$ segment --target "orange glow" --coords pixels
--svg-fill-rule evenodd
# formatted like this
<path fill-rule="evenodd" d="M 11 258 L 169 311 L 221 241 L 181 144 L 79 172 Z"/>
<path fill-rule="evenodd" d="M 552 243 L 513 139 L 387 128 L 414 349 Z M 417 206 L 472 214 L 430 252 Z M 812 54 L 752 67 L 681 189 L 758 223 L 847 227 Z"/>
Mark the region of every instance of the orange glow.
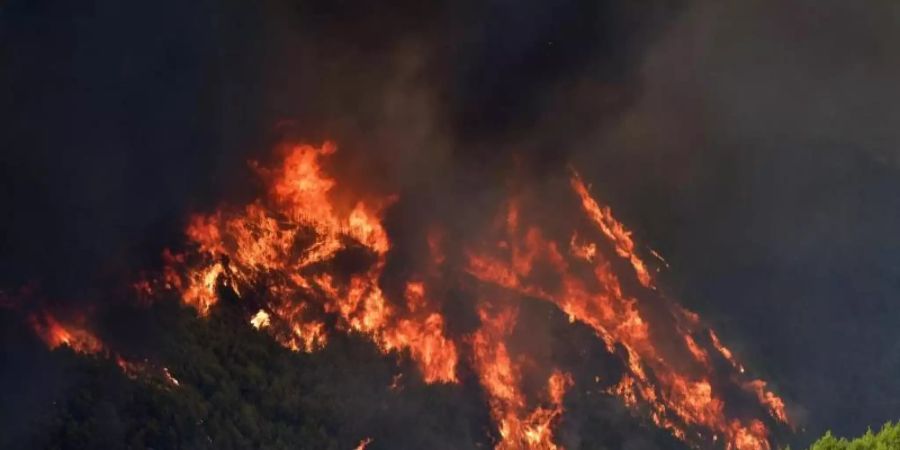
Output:
<path fill-rule="evenodd" d="M 500 437 L 494 448 L 500 450 L 532 449 L 537 450 L 554 450 L 562 448 L 553 442 L 553 426 L 563 413 L 562 401 L 566 390 L 572 383 L 572 376 L 555 369 L 548 379 L 544 403 L 529 410 L 525 395 L 521 389 L 522 366 L 520 361 L 512 358 L 505 342 L 516 322 L 516 310 L 509 308 L 490 308 L 484 304 L 479 310 L 482 327 L 471 336 L 470 341 L 473 352 L 473 363 L 478 373 L 481 384 L 487 394 L 491 415 L 497 424 Z"/>
<path fill-rule="evenodd" d="M 190 274 L 188 278 L 188 287 L 183 293 L 183 298 L 186 303 L 195 307 L 203 315 L 207 314 L 210 308 L 217 300 L 217 282 L 225 270 L 221 263 L 216 263 L 211 266 Z"/>
<path fill-rule="evenodd" d="M 122 372 L 130 379 L 139 379 L 147 381 L 151 381 L 162 382 L 166 387 L 176 388 L 180 386 L 180 382 L 175 378 L 167 367 L 160 367 L 151 363 L 147 360 L 141 361 L 129 361 L 118 355 L 115 355 L 115 362 Z"/>
<path fill-rule="evenodd" d="M 331 196 L 338 183 L 321 168 L 321 159 L 337 152 L 335 144 L 326 143 L 319 147 L 300 145 L 287 149 L 282 163 L 272 169 L 255 166 L 268 185 L 268 195 L 239 209 L 225 209 L 191 218 L 185 233 L 197 252 L 192 258 L 167 256 L 166 286 L 180 292 L 183 302 L 196 308 L 200 315 L 206 315 L 217 300 L 220 286 L 227 287 L 240 297 L 244 291 L 253 291 L 262 286 L 266 286 L 265 304 L 247 321 L 256 328 L 268 330 L 282 345 L 297 351 L 315 351 L 327 344 L 329 332 L 324 316 L 334 316 L 339 330 L 366 334 L 385 352 L 406 352 L 420 367 L 427 382 L 455 382 L 458 356 L 455 343 L 444 335 L 444 318 L 427 298 L 425 285 L 422 281 L 409 282 L 403 307 L 387 300 L 379 284 L 390 242 L 381 221 L 382 212 L 395 198 L 388 196 L 375 200 L 358 200 L 351 210 L 342 212 Z M 367 270 L 347 277 L 336 278 L 328 269 L 338 255 L 349 252 L 363 252 L 372 261 Z"/>
<path fill-rule="evenodd" d="M 738 421 L 733 421 L 728 431 L 728 436 L 726 446 L 726 450 L 768 450 L 771 448 L 766 439 L 767 431 L 765 425 L 758 420 L 752 420 L 749 426 L 741 426 Z"/>
<path fill-rule="evenodd" d="M 68 320 L 59 319 L 48 311 L 44 310 L 39 313 L 28 315 L 28 322 L 34 332 L 51 350 L 65 346 L 80 354 L 89 355 L 95 355 L 113 361 L 126 376 L 133 379 L 160 379 L 170 386 L 178 387 L 180 383 L 165 367 L 160 368 L 146 361 L 131 361 L 112 351 L 93 333 L 88 329 L 82 315 Z"/>
<path fill-rule="evenodd" d="M 251 317 L 250 322 L 254 328 L 259 329 L 267 327 L 270 323 L 269 314 L 263 310 L 259 310 L 258 312 Z"/>
<path fill-rule="evenodd" d="M 368 446 L 370 444 L 373 442 L 373 438 L 365 438 L 353 449 L 356 450 L 365 450 Z"/>
<path fill-rule="evenodd" d="M 573 320 L 589 325 L 612 353 L 618 347 L 624 349 L 624 363 L 628 373 L 607 391 L 620 397 L 626 405 L 638 410 L 644 407 L 653 421 L 680 439 L 700 444 L 690 437 L 689 430 L 705 429 L 707 436 L 722 436 L 728 447 L 738 450 L 766 450 L 770 449 L 769 432 L 764 423 L 755 419 L 744 421 L 727 417 L 722 395 L 714 390 L 710 381 L 713 371 L 707 351 L 695 339 L 704 329 L 698 315 L 662 299 L 663 312 L 670 317 L 674 325 L 667 332 L 682 343 L 681 354 L 662 350 L 658 340 L 667 338 L 654 336 L 653 320 L 648 320 L 638 299 L 658 294 L 653 291 L 628 293 L 613 270 L 611 262 L 586 235 L 572 233 L 568 243 L 569 255 L 562 253 L 560 243 L 547 239 L 539 228 L 521 223 L 521 201 L 510 203 L 503 230 L 494 248 L 469 249 L 467 271 L 479 280 L 507 288 L 523 295 L 555 304 Z M 572 176 L 571 185 L 585 212 L 615 251 L 615 255 L 626 260 L 632 267 L 641 285 L 652 288 L 655 284 L 646 266 L 636 253 L 630 232 L 612 216 L 611 211 L 591 198 L 585 185 L 576 174 Z M 759 401 L 776 421 L 788 423 L 781 399 L 758 383 L 752 382 L 742 387 L 755 393 Z M 721 354 L 742 374 L 743 368 L 710 330 L 713 348 Z M 533 269 L 538 266 L 552 269 L 560 281 L 553 287 L 542 282 Z M 503 347 L 496 349 L 495 360 L 503 360 Z M 591 268 L 592 277 L 583 276 L 586 268 Z"/>
<path fill-rule="evenodd" d="M 622 257 L 628 259 L 635 271 L 637 278 L 644 286 L 649 287 L 653 286 L 651 277 L 646 268 L 645 264 L 635 252 L 635 245 L 631 238 L 631 232 L 613 217 L 609 208 L 600 206 L 591 196 L 587 187 L 576 172 L 571 179 L 571 185 L 580 198 L 583 208 L 590 218 L 610 241 L 614 246 L 617 254 Z"/>
<path fill-rule="evenodd" d="M 772 415 L 783 423 L 789 423 L 788 417 L 785 408 L 784 401 L 779 397 L 770 391 L 765 389 L 767 384 L 764 380 L 752 380 L 744 385 L 745 389 L 749 390 L 755 393 L 760 403 L 768 407 L 769 410 Z"/>
<path fill-rule="evenodd" d="M 163 369 L 163 373 L 165 378 L 168 382 L 176 387 L 180 385 L 180 383 L 171 373 L 168 368 L 164 367 Z"/>
<path fill-rule="evenodd" d="M 728 450 L 771 450 L 769 423 L 788 422 L 783 403 L 762 381 L 743 378 L 744 368 L 696 314 L 679 306 L 659 292 L 650 271 L 667 262 L 650 249 L 652 268 L 643 261 L 629 230 L 591 196 L 588 187 L 575 172 L 569 182 L 585 220 L 572 220 L 572 228 L 550 233 L 533 218 L 543 208 L 527 195 L 512 195 L 491 226 L 453 253 L 442 227 L 432 225 L 421 239 L 427 262 L 382 285 L 392 246 L 382 219 L 395 196 L 359 195 L 324 171 L 322 161 L 338 152 L 331 142 L 318 147 L 303 145 L 286 148 L 282 162 L 269 169 L 254 165 L 266 184 L 266 196 L 242 206 L 192 216 L 185 231 L 191 246 L 183 253 L 165 252 L 166 266 L 159 280 L 136 284 L 142 294 L 170 288 L 203 317 L 216 305 L 222 292 L 234 292 L 248 323 L 294 351 L 312 352 L 326 346 L 332 333 L 352 333 L 367 337 L 383 352 L 409 356 L 427 383 L 458 383 L 458 365 L 467 363 L 482 387 L 498 434 L 496 450 L 561 449 L 554 439 L 554 428 L 564 412 L 564 396 L 576 380 L 569 374 L 511 346 L 518 313 L 525 298 L 550 304 L 570 319 L 592 329 L 599 345 L 620 358 L 624 375 L 603 388 L 606 393 L 620 397 L 625 405 L 694 447 L 705 447 L 720 439 Z M 478 328 L 462 336 L 449 333 L 452 317 L 444 316 L 446 281 L 443 274 L 456 271 L 470 284 L 504 294 L 477 302 Z M 769 416 L 758 418 L 731 417 L 712 362 L 721 354 L 735 370 L 726 381 L 754 394 Z M 446 267 L 461 254 L 464 267 Z M 392 389 L 401 389 L 400 375 L 392 383 Z M 544 384 L 535 389 L 534 378 Z"/>
<path fill-rule="evenodd" d="M 407 307 L 412 314 L 418 311 L 426 311 L 423 315 L 400 319 L 393 328 L 384 331 L 379 340 L 384 348 L 389 350 L 408 348 L 414 360 L 418 362 L 426 382 L 453 382 L 457 381 L 456 375 L 457 353 L 455 344 L 444 336 L 444 317 L 436 312 L 427 312 L 426 308 L 425 287 L 421 282 L 408 282 L 405 295 Z"/>
<path fill-rule="evenodd" d="M 51 350 L 64 345 L 79 353 L 88 354 L 96 354 L 104 351 L 103 343 L 82 324 L 66 323 L 61 322 L 48 312 L 44 311 L 40 314 L 34 314 L 29 317 L 29 322 L 33 330 L 45 343 Z"/>
<path fill-rule="evenodd" d="M 596 256 L 597 252 L 596 244 L 592 243 L 579 243 L 577 233 L 574 233 L 570 241 L 570 248 L 573 255 L 588 262 L 592 262 Z"/>
<path fill-rule="evenodd" d="M 744 373 L 745 371 L 744 367 L 737 361 L 730 350 L 721 343 L 718 337 L 714 331 L 710 330 L 709 335 L 713 345 L 720 354 L 737 370 L 741 373 Z"/>
<path fill-rule="evenodd" d="M 428 247 L 431 261 L 433 262 L 435 266 L 442 266 L 446 259 L 446 257 L 443 246 L 445 237 L 443 232 L 438 228 L 432 227 L 429 231 L 427 237 Z"/>

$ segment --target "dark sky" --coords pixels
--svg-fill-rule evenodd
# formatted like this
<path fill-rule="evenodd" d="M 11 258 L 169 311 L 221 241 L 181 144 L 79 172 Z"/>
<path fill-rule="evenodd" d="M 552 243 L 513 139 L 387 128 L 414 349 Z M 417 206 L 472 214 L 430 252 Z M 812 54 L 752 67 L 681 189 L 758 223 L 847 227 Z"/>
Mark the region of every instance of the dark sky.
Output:
<path fill-rule="evenodd" d="M 505 1 L 433 3 L 402 1 L 379 7 L 364 1 L 113 1 L 7 0 L 0 10 L 0 289 L 35 282 L 52 297 L 75 302 L 153 262 L 160 248 L 178 241 L 184 215 L 253 190 L 245 162 L 264 153 L 285 129 L 315 143 L 325 137 L 337 139 L 348 155 L 348 171 L 372 168 L 368 184 L 407 188 L 433 184 L 448 167 L 481 184 L 500 180 L 514 154 L 539 178 L 574 163 L 645 243 L 667 255 L 674 268 L 665 276 L 671 294 L 709 318 L 742 356 L 776 385 L 815 434 L 827 428 L 851 434 L 900 416 L 900 299 L 900 92 L 900 8 L 893 1 L 849 2 L 825 0 L 730 2 Z"/>

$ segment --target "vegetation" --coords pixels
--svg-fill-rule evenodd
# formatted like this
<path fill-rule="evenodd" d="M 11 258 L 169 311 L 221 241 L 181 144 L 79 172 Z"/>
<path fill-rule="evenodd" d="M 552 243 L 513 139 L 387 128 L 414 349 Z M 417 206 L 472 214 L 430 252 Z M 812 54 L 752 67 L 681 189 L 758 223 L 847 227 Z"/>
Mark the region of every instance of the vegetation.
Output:
<path fill-rule="evenodd" d="M 160 370 L 129 379 L 112 358 L 77 355 L 64 346 L 49 353 L 52 358 L 67 360 L 67 386 L 20 441 L 9 442 L 0 432 L 0 448 L 85 449 L 329 449 L 345 450 L 355 448 L 365 437 L 374 439 L 370 448 L 423 448 L 436 449 L 489 448 L 488 419 L 477 395 L 459 395 L 459 387 L 426 385 L 412 376 L 396 378 L 399 373 L 415 373 L 401 361 L 383 357 L 374 346 L 362 338 L 334 336 L 328 347 L 314 354 L 291 352 L 277 345 L 269 336 L 246 325 L 238 312 L 219 307 L 210 318 L 199 319 L 190 311 L 173 304 L 154 306 L 152 311 L 135 311 L 154 323 L 136 327 L 167 330 L 157 334 L 151 346 L 159 348 L 154 360 L 162 361 L 178 382 L 178 386 L 166 381 Z"/>
<path fill-rule="evenodd" d="M 858 438 L 850 440 L 843 438 L 836 438 L 829 432 L 810 447 L 810 450 L 896 450 L 900 449 L 900 422 L 893 424 L 889 422 L 883 426 L 879 432 L 873 433 L 871 429 L 865 434 Z"/>
<path fill-rule="evenodd" d="M 373 439 L 367 450 L 432 449 L 436 450 L 491 449 L 495 430 L 475 376 L 462 368 L 459 374 L 462 383 L 451 385 L 425 385 L 409 358 L 382 355 L 373 344 L 361 336 L 334 334 L 325 348 L 310 354 L 289 351 L 276 343 L 266 332 L 249 327 L 239 304 L 222 302 L 207 318 L 197 318 L 194 310 L 181 307 L 176 301 L 161 301 L 148 308 L 123 307 L 98 320 L 96 331 L 107 345 L 128 360 L 151 369 L 129 375 L 119 368 L 114 357 L 77 354 L 65 346 L 49 351 L 13 313 L 0 318 L 0 366 L 0 449 L 275 449 L 350 450 L 367 438 Z M 632 416 L 616 398 L 605 395 L 588 395 L 569 398 L 558 434 L 568 450 L 609 450 L 627 448 L 684 449 L 670 434 Z M 163 367 L 178 381 L 177 385 L 165 378 Z"/>

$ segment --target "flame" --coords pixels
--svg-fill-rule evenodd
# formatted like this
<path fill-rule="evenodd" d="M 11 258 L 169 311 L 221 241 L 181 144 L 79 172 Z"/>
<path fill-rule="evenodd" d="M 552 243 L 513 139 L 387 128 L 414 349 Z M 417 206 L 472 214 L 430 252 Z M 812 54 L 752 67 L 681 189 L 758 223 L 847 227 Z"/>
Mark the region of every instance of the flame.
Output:
<path fill-rule="evenodd" d="M 592 262 L 596 256 L 597 252 L 597 247 L 595 243 L 579 242 L 578 233 L 573 233 L 570 243 L 570 247 L 572 255 L 588 262 Z"/>
<path fill-rule="evenodd" d="M 264 311 L 265 310 L 260 309 L 250 320 L 251 325 L 255 328 L 259 329 L 267 327 L 270 323 L 269 314 Z"/>
<path fill-rule="evenodd" d="M 355 450 L 365 450 L 368 446 L 370 444 L 374 441 L 372 438 L 366 438 L 362 440 L 361 440 L 358 445 L 353 449 Z"/>
<path fill-rule="evenodd" d="M 591 196 L 587 187 L 576 172 L 571 179 L 571 185 L 579 197 L 585 211 L 603 233 L 613 244 L 618 255 L 629 260 L 641 284 L 647 287 L 653 287 L 652 279 L 643 261 L 635 252 L 635 245 L 628 230 L 612 216 L 611 210 L 607 207 L 601 207 Z"/>
<path fill-rule="evenodd" d="M 218 299 L 217 290 L 217 282 L 225 270 L 221 263 L 216 263 L 190 275 L 189 283 L 189 287 L 184 291 L 183 296 L 185 303 L 195 306 L 202 314 L 206 314 L 210 308 Z"/>
<path fill-rule="evenodd" d="M 191 245 L 184 253 L 164 252 L 166 265 L 159 279 L 135 285 L 145 295 L 165 288 L 179 292 L 183 302 L 205 317 L 219 301 L 224 288 L 234 293 L 247 314 L 247 322 L 292 350 L 311 352 L 326 346 L 332 332 L 354 333 L 368 337 L 382 352 L 402 354 L 414 361 L 426 383 L 458 383 L 458 365 L 469 364 L 483 390 L 498 433 L 496 449 L 560 449 L 554 438 L 554 428 L 564 413 L 564 395 L 576 380 L 561 367 L 543 366 L 530 355 L 515 353 L 509 346 L 519 309 L 514 299 L 530 298 L 553 305 L 575 322 L 587 325 L 610 353 L 620 355 L 625 374 L 605 389 L 635 411 L 646 413 L 652 421 L 693 446 L 707 446 L 721 439 L 728 450 L 771 450 L 770 431 L 766 423 L 789 423 L 783 401 L 760 380 L 743 379 L 744 367 L 696 315 L 662 296 L 628 229 L 594 199 L 576 171 L 568 181 L 588 226 L 574 225 L 567 239 L 555 239 L 533 221 L 528 196 L 513 196 L 494 224 L 479 240 L 459 246 L 465 262 L 463 269 L 477 284 L 510 294 L 478 301 L 479 329 L 462 336 L 450 335 L 439 287 L 448 264 L 447 237 L 437 225 L 424 234 L 429 263 L 406 274 L 398 294 L 384 291 L 381 282 L 392 246 L 381 217 L 397 197 L 355 196 L 322 169 L 322 161 L 338 152 L 334 143 L 318 146 L 300 145 L 286 148 L 282 163 L 268 168 L 253 164 L 266 183 L 266 195 L 246 205 L 192 216 L 185 231 Z M 713 361 L 721 357 L 735 370 L 727 382 L 755 396 L 764 418 L 732 417 Z M 536 372 L 545 385 L 539 390 L 528 387 Z M 663 265 L 669 264 L 652 249 L 649 253 Z M 352 260 L 354 269 L 337 269 Z M 546 283 L 548 271 L 557 281 Z M 399 376 L 390 387 L 399 390 Z M 335 200 L 340 186 L 342 202 Z M 619 274 L 616 267 L 631 267 Z"/>
<path fill-rule="evenodd" d="M 714 331 L 710 330 L 709 333 L 710 338 L 715 349 L 737 370 L 741 373 L 744 373 L 745 371 L 744 367 L 739 363 L 733 355 L 731 351 L 721 343 L 718 337 Z"/>
<path fill-rule="evenodd" d="M 506 307 L 492 311 L 486 303 L 478 311 L 483 326 L 470 337 L 474 358 L 474 365 L 477 369 L 480 381 L 487 394 L 492 417 L 498 424 L 500 439 L 494 447 L 498 450 L 514 450 L 519 449 L 552 450 L 561 449 L 553 440 L 552 428 L 563 412 L 562 402 L 565 391 L 572 383 L 571 375 L 555 369 L 547 380 L 547 405 L 540 405 L 529 411 L 527 407 L 526 398 L 521 389 L 522 366 L 520 361 L 514 360 L 510 354 L 505 341 L 514 326 L 517 314 L 515 309 Z"/>
<path fill-rule="evenodd" d="M 427 382 L 456 382 L 457 351 L 454 342 L 445 336 L 445 320 L 426 297 L 424 281 L 411 281 L 407 287 L 406 306 L 401 308 L 387 300 L 379 284 L 391 243 L 380 219 L 382 210 L 394 200 L 389 196 L 375 200 L 358 200 L 349 211 L 341 212 L 331 195 L 338 183 L 322 170 L 321 159 L 337 152 L 335 144 L 326 143 L 319 147 L 299 145 L 288 149 L 281 165 L 274 168 L 255 168 L 268 182 L 267 196 L 236 211 L 221 211 L 192 217 L 185 233 L 196 249 L 196 255 L 168 257 L 166 285 L 180 292 L 183 302 L 196 308 L 202 316 L 218 301 L 219 286 L 227 286 L 238 295 L 264 287 L 270 294 L 249 321 L 255 328 L 268 330 L 282 344 L 294 350 L 313 351 L 326 345 L 328 340 L 327 317 L 336 318 L 338 330 L 366 334 L 385 352 L 407 352 L 418 364 Z M 327 270 L 341 253 L 365 252 L 372 261 L 368 269 L 340 280 Z"/>
<path fill-rule="evenodd" d="M 768 407 L 770 414 L 779 420 L 784 423 L 790 423 L 785 409 L 785 405 L 782 399 L 772 392 L 766 389 L 767 382 L 758 379 L 748 382 L 744 385 L 745 389 L 749 390 L 755 393 L 759 402 Z"/>
<path fill-rule="evenodd" d="M 113 359 L 122 372 L 130 379 L 135 379 L 161 381 L 170 387 L 179 387 L 180 383 L 172 374 L 170 370 L 166 367 L 155 364 L 146 359 L 141 361 L 128 360 L 120 355 L 116 354 Z"/>
<path fill-rule="evenodd" d="M 78 315 L 68 320 L 62 320 L 47 310 L 43 310 L 38 313 L 28 315 L 28 322 L 35 334 L 52 350 L 63 346 L 68 347 L 77 353 L 85 355 L 97 355 L 112 360 L 126 376 L 132 379 L 140 378 L 146 380 L 155 377 L 163 380 L 171 386 L 177 387 L 181 384 L 170 372 L 168 368 L 164 367 L 160 368 L 146 360 L 142 361 L 134 361 L 126 359 L 121 355 L 110 350 L 87 326 L 83 315 Z"/>
<path fill-rule="evenodd" d="M 766 450 L 770 448 L 768 428 L 761 421 L 729 418 L 725 412 L 725 404 L 721 394 L 715 391 L 710 381 L 715 375 L 708 354 L 694 338 L 703 330 L 697 315 L 663 299 L 666 313 L 675 324 L 673 332 L 683 344 L 683 354 L 675 355 L 660 350 L 638 296 L 656 295 L 638 292 L 629 294 L 612 267 L 612 262 L 598 252 L 595 243 L 585 241 L 573 233 L 568 245 L 569 254 L 562 253 L 560 244 L 546 238 L 538 227 L 524 227 L 519 214 L 520 201 L 510 201 L 503 231 L 494 248 L 470 249 L 468 253 L 468 272 L 481 281 L 495 284 L 527 296 L 555 304 L 573 320 L 589 325 L 612 353 L 622 347 L 627 374 L 607 391 L 622 398 L 625 404 L 637 410 L 642 405 L 646 406 L 653 421 L 680 439 L 691 441 L 688 431 L 706 430 L 708 434 L 724 436 L 727 447 L 739 450 Z M 630 232 L 614 218 L 609 208 L 600 206 L 589 194 L 578 174 L 573 173 L 571 186 L 581 202 L 584 211 L 613 249 L 616 255 L 629 263 L 638 282 L 655 292 L 654 282 L 643 260 L 637 255 Z M 764 389 L 766 383 L 754 381 L 740 385 L 743 389 L 755 393 L 760 403 L 776 421 L 789 423 L 782 400 L 773 393 Z M 532 271 L 539 265 L 553 269 L 560 281 L 558 288 L 547 288 Z M 713 347 L 742 374 L 743 368 L 710 330 Z M 501 347 L 495 351 L 497 360 L 504 360 Z M 516 382 L 514 375 L 506 384 Z M 513 364 L 511 375 L 517 373 Z M 587 268 L 591 276 L 584 277 Z M 489 380 L 486 385 L 496 384 Z"/>
<path fill-rule="evenodd" d="M 45 343 L 51 350 L 63 346 L 69 347 L 76 352 L 84 354 L 97 354 L 105 351 L 104 344 L 81 323 L 63 323 L 47 311 L 43 311 L 39 314 L 34 314 L 29 317 L 29 322 L 33 330 Z M 83 322 L 83 318 L 76 321 Z"/>

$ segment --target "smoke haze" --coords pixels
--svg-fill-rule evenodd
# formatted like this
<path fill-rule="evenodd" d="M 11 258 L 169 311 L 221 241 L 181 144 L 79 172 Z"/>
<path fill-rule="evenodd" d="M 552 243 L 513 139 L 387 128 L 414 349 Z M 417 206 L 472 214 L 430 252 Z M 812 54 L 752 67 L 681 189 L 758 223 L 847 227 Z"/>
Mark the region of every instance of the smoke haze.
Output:
<path fill-rule="evenodd" d="M 891 1 L 704 2 L 659 1 L 467 2 L 396 2 L 382 7 L 364 1 L 162 2 L 151 3 L 34 1 L 10 0 L 0 6 L 0 206 L 0 289 L 9 292 L 35 284 L 48 302 L 112 305 L 124 300 L 104 287 L 122 285 L 141 269 L 158 266 L 160 249 L 179 245 L 188 214 L 254 198 L 262 188 L 247 163 L 263 159 L 285 137 L 315 143 L 334 138 L 340 147 L 341 163 L 329 168 L 359 191 L 402 195 L 405 201 L 385 217 L 398 251 L 391 267 L 413 266 L 424 218 L 447 224 L 451 238 L 484 228 L 510 180 L 527 173 L 534 191 L 563 183 L 571 163 L 644 243 L 666 256 L 673 269 L 662 275 L 664 290 L 711 321 L 743 359 L 775 384 L 807 431 L 801 442 L 828 430 L 855 435 L 900 414 L 900 336 L 893 313 L 899 289 L 900 227 L 900 90 L 895 86 L 900 72 L 900 9 Z M 559 434 L 568 447 L 577 448 L 583 427 L 562 423 Z M 625 412 L 588 403 L 570 409 L 611 411 L 605 421 L 624 420 Z M 51 374 L 65 371 L 46 361 L 26 363 Z M 657 448 L 636 433 L 626 448 Z M 4 346 L 11 361 L 32 351 Z M 540 343 L 559 332 L 535 328 Z M 12 364 L 3 380 L 22 376 Z M 460 316 L 456 325 L 464 330 L 473 325 Z"/>

